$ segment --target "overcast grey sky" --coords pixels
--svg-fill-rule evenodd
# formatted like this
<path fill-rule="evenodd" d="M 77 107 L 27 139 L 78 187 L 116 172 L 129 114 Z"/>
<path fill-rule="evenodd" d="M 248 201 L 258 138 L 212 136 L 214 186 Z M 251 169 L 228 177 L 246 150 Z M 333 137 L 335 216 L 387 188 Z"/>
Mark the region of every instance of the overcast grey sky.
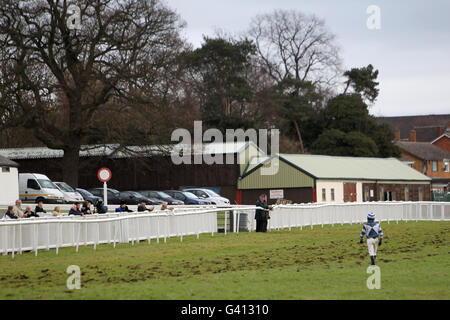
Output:
<path fill-rule="evenodd" d="M 313 13 L 325 20 L 330 30 L 336 34 L 345 68 L 366 66 L 370 63 L 379 70 L 380 94 L 376 103 L 371 109 L 371 113 L 377 116 L 385 116 L 450 113 L 450 1 L 446 0 L 381 0 L 375 1 L 355 0 L 179 0 L 166 0 L 170 7 L 176 10 L 187 23 L 185 36 L 196 48 L 202 43 L 202 35 L 213 35 L 218 28 L 233 34 L 239 34 L 248 28 L 251 18 L 258 14 L 270 12 L 275 9 L 293 9 L 308 13 Z M 381 10 L 381 30 L 369 30 L 365 24 L 369 16 L 366 12 L 368 5 L 378 5 Z"/>

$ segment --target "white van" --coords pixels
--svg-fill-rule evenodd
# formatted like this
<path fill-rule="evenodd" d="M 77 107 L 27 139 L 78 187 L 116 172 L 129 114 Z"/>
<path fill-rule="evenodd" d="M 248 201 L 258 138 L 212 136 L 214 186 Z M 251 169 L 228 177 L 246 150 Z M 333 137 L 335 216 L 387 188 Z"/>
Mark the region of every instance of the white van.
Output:
<path fill-rule="evenodd" d="M 36 202 L 42 201 L 45 203 L 64 203 L 64 195 L 56 186 L 47 176 L 41 174 L 29 173 L 19 173 L 19 196 L 22 201 L 30 202 L 31 201 Z"/>
<path fill-rule="evenodd" d="M 64 182 L 53 182 L 59 190 L 63 193 L 64 197 L 64 202 L 67 203 L 80 202 L 84 200 L 81 194 L 70 186 Z"/>

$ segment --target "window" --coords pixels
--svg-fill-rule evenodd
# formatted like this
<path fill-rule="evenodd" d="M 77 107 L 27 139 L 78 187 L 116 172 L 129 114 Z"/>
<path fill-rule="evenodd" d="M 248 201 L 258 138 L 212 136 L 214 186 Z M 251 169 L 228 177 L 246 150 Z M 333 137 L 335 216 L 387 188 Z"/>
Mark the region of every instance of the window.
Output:
<path fill-rule="evenodd" d="M 432 170 L 433 172 L 437 172 L 438 170 L 438 161 L 432 161 Z"/>
<path fill-rule="evenodd" d="M 335 190 L 333 187 L 331 190 L 331 201 L 335 201 Z"/>
<path fill-rule="evenodd" d="M 2 171 L 3 173 L 7 173 L 10 172 L 10 167 L 2 167 Z"/>
<path fill-rule="evenodd" d="M 326 201 L 326 189 L 324 188 L 322 188 L 322 201 Z"/>
<path fill-rule="evenodd" d="M 427 161 L 425 160 L 421 161 L 423 162 L 422 165 L 422 170 L 423 172 L 427 172 Z"/>
<path fill-rule="evenodd" d="M 366 202 L 370 201 L 370 197 L 369 188 L 370 187 L 366 186 L 364 188 L 364 201 L 366 201 Z"/>
<path fill-rule="evenodd" d="M 444 160 L 443 165 L 443 170 L 444 172 L 448 172 L 450 171 L 449 166 L 449 160 Z"/>
<path fill-rule="evenodd" d="M 36 180 L 32 179 L 28 179 L 27 182 L 27 188 L 36 190 L 40 190 L 40 187 Z"/>
<path fill-rule="evenodd" d="M 423 191 L 422 187 L 419 187 L 418 190 L 419 201 L 423 201 Z"/>

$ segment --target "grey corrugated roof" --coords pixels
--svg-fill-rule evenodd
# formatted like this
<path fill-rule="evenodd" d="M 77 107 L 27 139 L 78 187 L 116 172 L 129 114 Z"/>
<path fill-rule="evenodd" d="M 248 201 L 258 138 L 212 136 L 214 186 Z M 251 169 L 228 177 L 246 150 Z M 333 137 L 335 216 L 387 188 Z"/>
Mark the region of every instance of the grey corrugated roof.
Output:
<path fill-rule="evenodd" d="M 0 155 L 0 166 L 17 167 L 19 166 L 18 163 L 14 162 L 15 161 L 10 160 L 7 158 Z"/>
<path fill-rule="evenodd" d="M 450 153 L 428 142 L 414 142 L 398 141 L 394 143 L 404 151 L 421 159 L 426 160 L 437 160 L 450 159 Z"/>
<path fill-rule="evenodd" d="M 96 156 L 101 157 L 124 158 L 136 156 L 149 156 L 161 154 L 170 154 L 171 150 L 176 151 L 182 146 L 178 145 L 159 145 L 137 146 L 128 146 L 122 147 L 118 144 L 107 144 L 103 145 L 85 145 L 81 147 L 80 153 L 80 157 L 91 157 Z M 52 149 L 45 147 L 31 147 L 27 148 L 16 148 L 0 149 L 0 155 L 14 160 L 29 159 L 39 159 L 62 158 L 64 153 L 63 150 Z M 257 147 L 253 142 L 245 142 L 215 143 L 204 143 L 200 152 L 204 154 L 220 154 L 239 153 L 247 148 L 250 143 Z M 199 153 L 194 147 L 193 154 Z"/>
<path fill-rule="evenodd" d="M 279 157 L 298 169 L 318 179 L 356 180 L 370 180 L 393 181 L 431 181 L 431 179 L 395 158 L 375 158 L 353 157 L 328 156 L 320 155 L 291 154 L 280 154 Z M 266 159 L 257 166 L 253 166 L 252 169 L 246 171 L 244 175 L 248 175 L 250 171 L 255 170 L 260 167 L 264 161 L 269 161 Z"/>

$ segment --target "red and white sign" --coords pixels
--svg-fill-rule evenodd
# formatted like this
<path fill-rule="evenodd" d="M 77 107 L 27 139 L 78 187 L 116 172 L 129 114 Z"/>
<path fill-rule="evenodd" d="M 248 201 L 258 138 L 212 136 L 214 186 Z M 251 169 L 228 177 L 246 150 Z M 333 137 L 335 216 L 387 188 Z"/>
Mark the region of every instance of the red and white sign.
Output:
<path fill-rule="evenodd" d="M 111 179 L 112 175 L 111 170 L 107 168 L 100 168 L 97 174 L 98 179 L 102 182 L 107 182 Z"/>

